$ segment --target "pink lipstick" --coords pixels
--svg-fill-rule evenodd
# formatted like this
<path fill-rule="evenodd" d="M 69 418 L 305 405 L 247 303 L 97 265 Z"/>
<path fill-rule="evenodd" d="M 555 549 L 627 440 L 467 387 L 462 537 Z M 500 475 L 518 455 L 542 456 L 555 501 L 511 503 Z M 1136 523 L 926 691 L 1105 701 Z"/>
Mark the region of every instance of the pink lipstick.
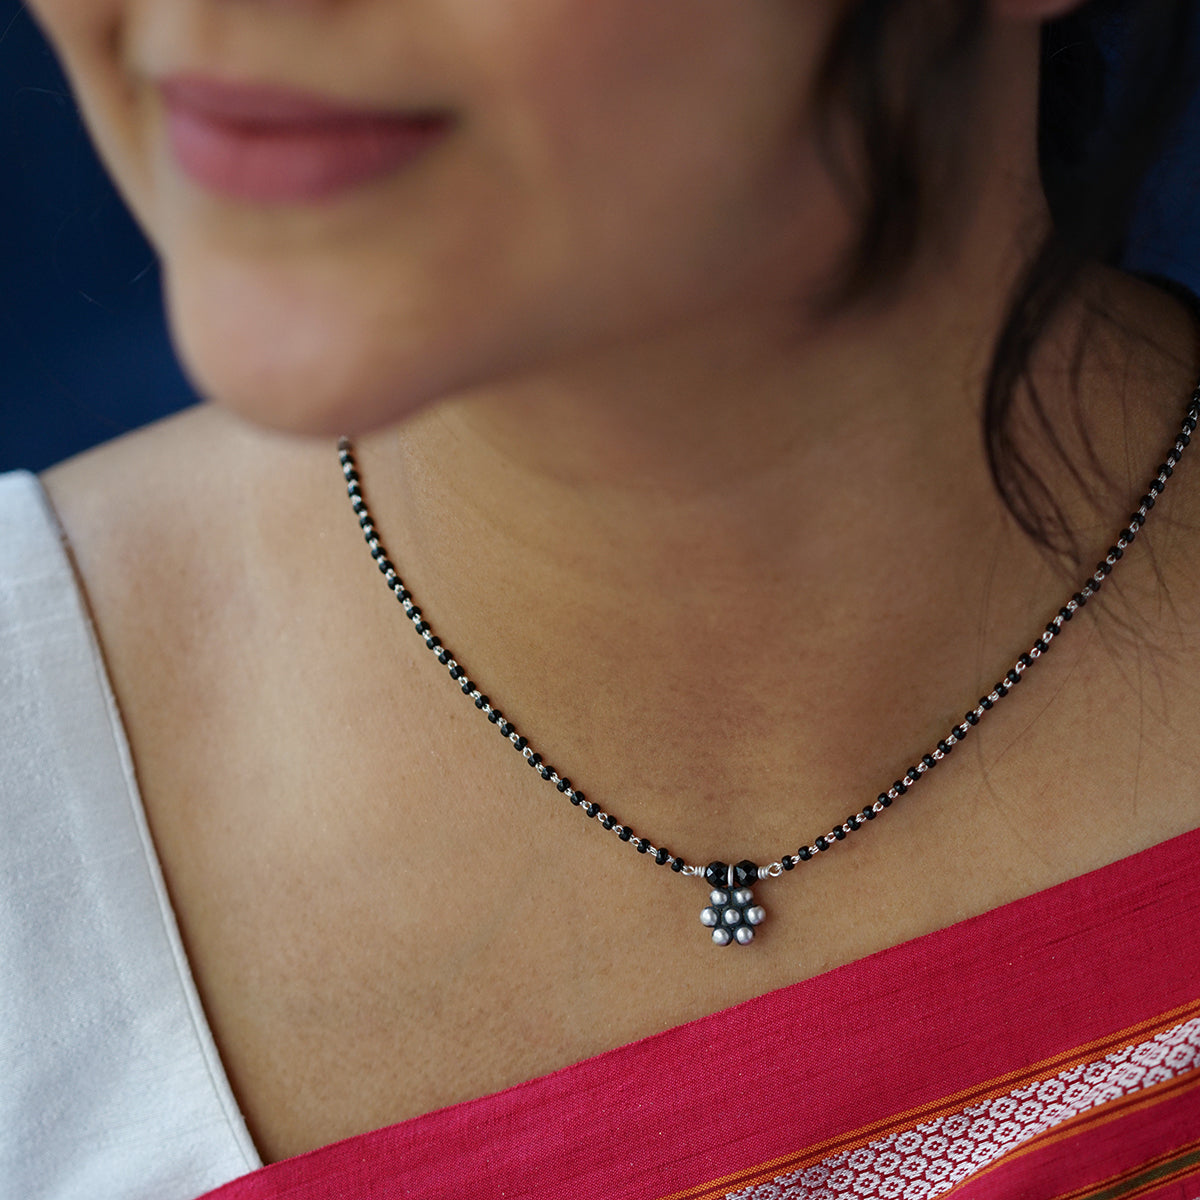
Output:
<path fill-rule="evenodd" d="M 446 115 L 360 109 L 306 93 L 269 86 L 231 84 L 180 75 L 162 82 L 168 146 L 181 170 L 202 187 L 232 199 L 263 204 L 311 203 L 324 200 L 404 169 L 445 135 L 451 125 Z"/>

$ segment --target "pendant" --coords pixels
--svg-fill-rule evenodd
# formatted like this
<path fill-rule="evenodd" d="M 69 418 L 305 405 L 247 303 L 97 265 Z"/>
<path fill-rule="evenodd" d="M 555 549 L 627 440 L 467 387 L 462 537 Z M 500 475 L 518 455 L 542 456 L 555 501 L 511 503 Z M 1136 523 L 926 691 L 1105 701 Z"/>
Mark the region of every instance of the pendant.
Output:
<path fill-rule="evenodd" d="M 758 878 L 758 868 L 754 863 L 745 860 L 733 866 L 720 862 L 711 862 L 703 874 L 713 888 L 710 894 L 710 904 L 701 911 L 700 918 L 701 924 L 712 930 L 712 942 L 720 947 L 735 941 L 741 945 L 748 945 L 754 938 L 756 928 L 765 918 L 765 910 L 755 903 L 749 883 Z"/>

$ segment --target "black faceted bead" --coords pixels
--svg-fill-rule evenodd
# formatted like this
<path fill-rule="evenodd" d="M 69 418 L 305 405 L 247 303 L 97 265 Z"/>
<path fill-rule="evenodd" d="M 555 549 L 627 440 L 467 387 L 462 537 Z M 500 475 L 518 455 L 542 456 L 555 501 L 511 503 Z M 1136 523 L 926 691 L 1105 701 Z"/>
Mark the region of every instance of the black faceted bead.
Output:
<path fill-rule="evenodd" d="M 665 865 L 670 857 L 669 851 L 663 848 L 657 848 L 655 855 L 655 860 L 658 865 Z"/>
<path fill-rule="evenodd" d="M 734 883 L 736 887 L 747 887 L 758 881 L 758 866 L 750 860 L 742 860 L 734 866 Z"/>
<path fill-rule="evenodd" d="M 724 888 L 728 886 L 728 864 L 718 861 L 713 861 L 705 868 L 705 878 L 709 885 L 715 888 Z"/>
<path fill-rule="evenodd" d="M 677 873 L 682 871 L 685 865 L 686 865 L 683 860 L 674 857 L 671 861 L 671 867 L 672 871 Z"/>

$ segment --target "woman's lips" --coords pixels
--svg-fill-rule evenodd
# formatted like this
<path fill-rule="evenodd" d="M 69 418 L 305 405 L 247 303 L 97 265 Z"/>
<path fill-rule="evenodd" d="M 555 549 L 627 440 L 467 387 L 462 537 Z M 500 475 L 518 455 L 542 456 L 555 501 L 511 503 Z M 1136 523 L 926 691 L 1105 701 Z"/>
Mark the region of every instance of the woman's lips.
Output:
<path fill-rule="evenodd" d="M 445 115 L 357 109 L 301 92 L 266 86 L 229 84 L 188 77 L 174 77 L 161 83 L 168 145 L 181 170 L 202 187 L 232 199 L 264 204 L 303 203 L 323 200 L 404 168 L 448 132 L 449 122 Z"/>

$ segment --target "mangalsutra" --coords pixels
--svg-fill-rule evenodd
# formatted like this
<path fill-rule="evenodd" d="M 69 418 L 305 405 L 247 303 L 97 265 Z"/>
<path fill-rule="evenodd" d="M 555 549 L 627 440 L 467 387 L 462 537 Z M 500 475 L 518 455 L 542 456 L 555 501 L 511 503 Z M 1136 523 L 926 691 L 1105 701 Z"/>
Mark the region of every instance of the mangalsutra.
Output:
<path fill-rule="evenodd" d="M 1200 386 L 1189 400 L 1179 433 L 1128 521 L 1086 582 L 1062 606 L 1027 650 L 949 733 L 873 800 L 827 832 L 763 867 L 747 859 L 732 863 L 713 861 L 704 866 L 694 865 L 638 834 L 584 794 L 547 762 L 472 680 L 434 632 L 389 559 L 364 498 L 351 442 L 340 438 L 338 452 L 351 503 L 372 556 L 385 580 L 416 632 L 463 693 L 536 772 L 585 815 L 652 862 L 682 876 L 702 878 L 711 890 L 699 919 L 716 945 L 749 944 L 767 913 L 754 899 L 752 887 L 762 880 L 777 877 L 816 857 L 878 817 L 951 753 L 954 747 L 1020 682 L 1024 672 L 1045 653 L 1075 615 L 1097 592 L 1137 535 L 1189 443 L 1200 419 Z"/>

